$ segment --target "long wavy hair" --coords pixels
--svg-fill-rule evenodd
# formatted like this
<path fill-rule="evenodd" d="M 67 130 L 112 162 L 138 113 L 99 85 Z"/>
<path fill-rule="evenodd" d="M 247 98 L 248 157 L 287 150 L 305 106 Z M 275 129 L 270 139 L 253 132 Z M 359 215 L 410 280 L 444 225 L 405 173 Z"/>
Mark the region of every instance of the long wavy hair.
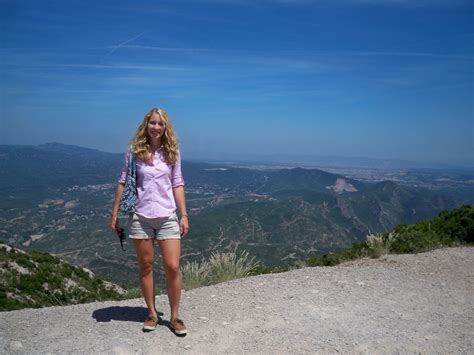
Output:
<path fill-rule="evenodd" d="M 150 140 L 147 131 L 148 124 L 153 114 L 156 113 L 160 116 L 165 125 L 165 130 L 161 139 L 164 150 L 164 157 L 167 163 L 171 165 L 176 163 L 178 156 L 178 142 L 168 114 L 162 108 L 153 108 L 145 115 L 143 120 L 139 126 L 135 135 L 132 141 L 133 152 L 137 158 L 150 164 L 151 162 L 151 158 L 149 154 L 150 146 Z"/>

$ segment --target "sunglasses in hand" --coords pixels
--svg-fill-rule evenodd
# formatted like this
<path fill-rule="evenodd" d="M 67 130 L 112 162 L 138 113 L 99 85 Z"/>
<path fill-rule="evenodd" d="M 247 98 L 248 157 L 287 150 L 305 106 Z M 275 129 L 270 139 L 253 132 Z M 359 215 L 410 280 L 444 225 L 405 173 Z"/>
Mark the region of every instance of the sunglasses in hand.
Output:
<path fill-rule="evenodd" d="M 122 250 L 126 251 L 123 246 L 123 243 L 126 238 L 125 232 L 123 228 L 116 228 L 116 232 L 120 240 Z"/>

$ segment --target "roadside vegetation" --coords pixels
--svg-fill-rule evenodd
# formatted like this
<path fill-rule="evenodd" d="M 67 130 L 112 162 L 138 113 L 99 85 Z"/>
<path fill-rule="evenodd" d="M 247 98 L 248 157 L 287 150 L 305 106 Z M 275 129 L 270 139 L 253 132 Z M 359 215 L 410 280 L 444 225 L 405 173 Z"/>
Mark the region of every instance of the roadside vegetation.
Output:
<path fill-rule="evenodd" d="M 114 300 L 130 298 L 136 295 L 136 290 L 127 290 L 113 283 L 107 281 L 97 276 L 90 270 L 72 265 L 65 261 L 48 253 L 35 251 L 28 252 L 0 243 L 0 311 L 13 310 L 27 308 L 38 308 L 48 306 L 55 306 L 84 303 L 96 301 Z"/>
<path fill-rule="evenodd" d="M 365 242 L 356 243 L 349 249 L 333 253 L 326 254 L 309 258 L 306 263 L 309 266 L 331 266 L 336 265 L 342 262 L 365 257 L 376 258 L 386 254 L 419 253 L 443 247 L 450 247 L 463 245 L 474 244 L 474 207 L 470 205 L 465 205 L 459 208 L 449 211 L 442 211 L 438 216 L 431 219 L 408 225 L 404 224 L 399 225 L 389 232 L 369 235 Z"/>
<path fill-rule="evenodd" d="M 348 249 L 309 258 L 306 262 L 306 266 L 333 266 L 346 261 L 367 257 L 378 258 L 387 254 L 415 253 L 428 251 L 438 248 L 474 244 L 474 208 L 469 205 L 465 205 L 460 208 L 449 211 L 444 211 L 432 219 L 408 225 L 404 224 L 398 226 L 389 232 L 373 234 L 368 235 L 366 241 L 355 243 Z M 208 261 L 186 263 L 182 268 L 183 288 L 187 290 L 199 287 L 206 286 L 233 279 L 260 274 L 284 272 L 296 267 L 287 265 L 285 266 L 269 267 L 257 261 L 253 258 L 249 258 L 249 254 L 245 251 L 238 255 L 236 250 L 226 253 L 214 253 Z"/>
<path fill-rule="evenodd" d="M 181 268 L 183 289 L 187 290 L 199 287 L 206 286 L 244 277 L 252 275 L 260 264 L 254 257 L 249 257 L 249 253 L 245 250 L 238 255 L 236 250 L 228 252 L 214 252 L 208 260 L 204 260 L 200 262 L 195 262 L 187 263 Z"/>

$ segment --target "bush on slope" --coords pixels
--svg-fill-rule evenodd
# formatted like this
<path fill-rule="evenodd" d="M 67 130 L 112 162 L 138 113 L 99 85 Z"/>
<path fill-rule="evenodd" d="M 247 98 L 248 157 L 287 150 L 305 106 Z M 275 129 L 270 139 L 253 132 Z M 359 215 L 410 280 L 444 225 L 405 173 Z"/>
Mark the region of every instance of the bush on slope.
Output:
<path fill-rule="evenodd" d="M 369 235 L 367 241 L 353 244 L 350 249 L 342 251 L 309 258 L 306 263 L 309 266 L 330 266 L 338 264 L 342 262 L 363 257 L 379 257 L 384 254 L 389 253 L 414 253 L 428 251 L 437 248 L 446 246 L 448 247 L 474 243 L 474 207 L 470 205 L 465 205 L 459 208 L 449 211 L 442 211 L 438 216 L 431 219 L 408 225 L 404 224 L 397 226 L 392 231 L 375 235 Z"/>
<path fill-rule="evenodd" d="M 126 290 L 93 274 L 90 270 L 74 266 L 59 258 L 47 253 L 35 251 L 28 252 L 0 243 L 0 311 L 12 310 L 26 308 L 38 308 L 46 306 L 74 304 L 96 301 L 120 299 L 126 297 Z"/>

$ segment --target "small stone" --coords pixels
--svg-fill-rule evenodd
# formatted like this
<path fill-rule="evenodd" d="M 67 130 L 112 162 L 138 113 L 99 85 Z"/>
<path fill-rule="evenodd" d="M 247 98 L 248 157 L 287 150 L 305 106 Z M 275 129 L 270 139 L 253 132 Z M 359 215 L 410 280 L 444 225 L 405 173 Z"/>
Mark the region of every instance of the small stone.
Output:
<path fill-rule="evenodd" d="M 10 344 L 10 348 L 15 349 L 19 349 L 23 348 L 23 346 L 21 342 L 17 341 L 12 341 Z"/>
<path fill-rule="evenodd" d="M 222 325 L 224 325 L 224 326 L 229 324 L 229 323 L 224 321 L 223 323 L 222 321 Z"/>
<path fill-rule="evenodd" d="M 206 321 L 210 320 L 206 317 L 202 316 L 198 318 L 200 319 L 198 320 Z"/>
<path fill-rule="evenodd" d="M 184 349 L 185 347 L 185 350 L 190 350 L 191 348 L 191 346 L 189 345 L 185 345 Z"/>

